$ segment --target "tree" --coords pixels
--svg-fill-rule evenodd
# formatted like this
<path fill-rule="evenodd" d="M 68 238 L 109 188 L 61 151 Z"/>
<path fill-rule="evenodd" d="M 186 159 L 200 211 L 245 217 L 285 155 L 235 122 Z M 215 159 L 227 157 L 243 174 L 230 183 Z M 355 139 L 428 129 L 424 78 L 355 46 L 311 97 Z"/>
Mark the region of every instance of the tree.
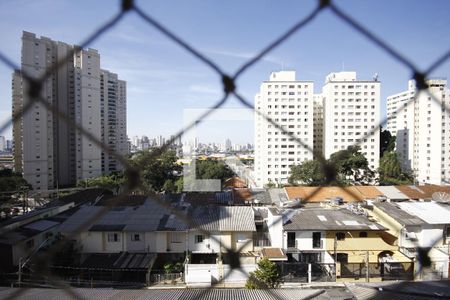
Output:
<path fill-rule="evenodd" d="M 12 192 L 27 189 L 32 189 L 32 186 L 23 178 L 21 173 L 14 172 L 10 169 L 0 169 L 0 192 Z M 7 193 L 0 195 L 0 200 L 5 201 L 10 200 L 13 193 Z"/>
<path fill-rule="evenodd" d="M 360 151 L 360 146 L 349 146 L 346 150 L 342 150 L 334 153 L 330 155 L 329 163 L 334 166 L 339 177 L 338 180 L 343 183 L 352 184 L 358 183 L 361 184 L 366 184 L 373 181 L 374 173 L 368 166 L 368 162 L 364 155 Z"/>
<path fill-rule="evenodd" d="M 118 193 L 120 188 L 126 183 L 126 179 L 123 172 L 114 172 L 108 175 L 102 175 L 98 177 L 80 180 L 77 185 L 80 187 L 88 186 L 91 187 L 99 187 L 113 191 L 114 193 Z"/>
<path fill-rule="evenodd" d="M 279 280 L 279 274 L 277 269 L 277 265 L 273 262 L 270 261 L 266 258 L 262 258 L 258 263 L 258 268 L 254 272 L 250 272 L 249 277 L 246 283 L 245 287 L 248 289 L 262 289 L 273 288 L 277 287 Z"/>
<path fill-rule="evenodd" d="M 380 158 L 383 157 L 384 153 L 387 152 L 393 151 L 395 149 L 396 137 L 391 135 L 390 131 L 380 129 Z"/>
<path fill-rule="evenodd" d="M 291 175 L 289 178 L 289 183 L 294 184 L 300 183 L 312 186 L 316 186 L 323 185 L 326 181 L 326 177 L 323 171 L 323 166 L 319 161 L 315 160 L 307 160 L 309 161 L 304 161 L 299 165 L 291 166 Z"/>
<path fill-rule="evenodd" d="M 147 188 L 156 192 L 164 191 L 164 187 L 173 188 L 173 184 L 166 181 L 170 180 L 174 182 L 178 179 L 182 169 L 180 165 L 177 162 L 176 152 L 173 150 L 167 150 L 161 153 L 159 149 L 156 148 L 143 151 L 137 154 L 132 160 L 132 164 L 138 169 L 142 169 L 140 176 L 142 179 L 142 185 Z"/>
<path fill-rule="evenodd" d="M 402 172 L 401 165 L 398 159 L 396 151 L 384 152 L 383 158 L 381 157 L 379 166 L 378 170 L 379 176 L 379 185 L 396 185 L 409 184 L 413 183 L 413 176 L 406 172 Z"/>
<path fill-rule="evenodd" d="M 196 179 L 221 179 L 222 184 L 228 179 L 236 175 L 231 170 L 224 162 L 210 159 L 204 160 L 196 160 Z"/>

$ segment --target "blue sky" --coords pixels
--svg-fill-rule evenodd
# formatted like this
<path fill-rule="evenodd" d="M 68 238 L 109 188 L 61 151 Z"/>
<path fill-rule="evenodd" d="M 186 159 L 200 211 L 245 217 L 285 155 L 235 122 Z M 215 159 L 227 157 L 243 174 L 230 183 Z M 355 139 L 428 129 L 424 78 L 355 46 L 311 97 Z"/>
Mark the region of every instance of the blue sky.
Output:
<path fill-rule="evenodd" d="M 208 67 L 131 13 L 117 25 L 90 46 L 100 51 L 101 67 L 117 73 L 128 83 L 128 136 L 145 134 L 151 137 L 161 134 L 168 137 L 183 125 L 183 109 L 208 107 L 222 96 L 221 78 Z M 136 1 L 146 12 L 214 61 L 226 72 L 232 74 L 242 64 L 315 8 L 316 1 L 199 1 Z M 297 71 L 297 80 L 314 80 L 316 93 L 320 91 L 326 75 L 332 71 L 355 70 L 360 79 L 370 79 L 377 72 L 382 83 L 382 117 L 384 113 L 386 96 L 406 89 L 410 71 L 342 22 L 329 11 L 324 11 L 311 23 L 242 75 L 237 84 L 239 92 L 252 103 L 261 81 L 268 79 L 270 72 L 282 69 L 293 69 Z M 422 68 L 425 68 L 450 47 L 450 17 L 450 1 L 419 1 L 415 0 L 389 1 L 370 1 L 348 0 L 335 3 Z M 81 41 L 100 24 L 110 18 L 118 9 L 120 1 L 4 0 L 0 2 L 0 51 L 19 65 L 22 29 L 72 44 Z M 234 123 L 225 122 L 204 122 L 198 130 L 201 141 L 223 141 L 227 136 L 237 143 L 253 142 L 253 125 L 251 121 Z M 11 113 L 11 69 L 0 65 L 0 119 L 4 121 Z M 450 62 L 446 62 L 431 75 L 449 78 Z M 231 100 L 226 107 L 241 107 L 237 101 Z M 9 129 L 4 135 L 11 136 Z"/>

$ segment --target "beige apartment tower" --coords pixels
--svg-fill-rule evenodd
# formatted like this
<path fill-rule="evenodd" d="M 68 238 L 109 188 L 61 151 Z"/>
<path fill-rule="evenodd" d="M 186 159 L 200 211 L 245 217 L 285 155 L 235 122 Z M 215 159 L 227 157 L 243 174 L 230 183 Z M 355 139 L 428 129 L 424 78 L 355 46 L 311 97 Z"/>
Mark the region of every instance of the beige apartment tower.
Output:
<path fill-rule="evenodd" d="M 78 47 L 44 37 L 36 37 L 34 33 L 23 32 L 21 68 L 28 76 L 39 78 L 55 62 L 70 57 L 58 70 L 51 73 L 43 85 L 40 96 L 98 139 L 109 144 L 109 136 L 126 137 L 126 91 L 125 82 L 118 80 L 117 75 L 112 79 L 118 87 L 116 94 L 111 93 L 105 96 L 110 90 L 102 88 L 104 74 L 109 72 L 100 69 L 100 55 L 96 49 L 84 49 L 70 55 Z M 15 170 L 23 173 L 24 178 L 37 190 L 47 190 L 57 187 L 72 186 L 82 179 L 94 177 L 120 168 L 119 165 L 105 164 L 101 149 L 86 137 L 50 112 L 41 103 L 34 103 L 25 115 L 14 122 L 13 129 Z M 14 114 L 31 100 L 27 92 L 27 83 L 23 80 L 20 72 L 14 72 L 12 82 L 12 110 Z M 104 105 L 111 106 L 115 95 L 115 115 L 121 116 L 113 118 L 112 108 L 103 116 Z M 126 151 L 126 147 L 111 146 L 116 151 Z M 110 124 L 107 129 L 105 124 Z"/>

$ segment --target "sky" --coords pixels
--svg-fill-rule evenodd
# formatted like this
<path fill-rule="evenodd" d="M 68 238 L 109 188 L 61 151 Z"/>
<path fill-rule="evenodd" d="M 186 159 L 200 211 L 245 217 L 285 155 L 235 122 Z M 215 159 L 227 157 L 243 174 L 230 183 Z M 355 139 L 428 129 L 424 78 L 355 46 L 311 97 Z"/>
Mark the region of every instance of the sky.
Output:
<path fill-rule="evenodd" d="M 130 13 L 118 24 L 88 47 L 98 49 L 101 56 L 101 67 L 116 73 L 127 82 L 127 103 L 128 135 L 169 136 L 181 129 L 186 109 L 204 109 L 218 101 L 223 94 L 221 79 L 214 71 L 139 18 L 135 13 Z M 135 1 L 141 8 L 158 21 L 216 63 L 228 74 L 233 74 L 240 66 L 315 8 L 317 1 L 272 1 L 256 0 L 242 1 L 162 0 L 158 1 Z M 411 74 L 409 70 L 348 26 L 326 9 L 314 20 L 244 73 L 236 83 L 239 93 L 252 103 L 262 81 L 269 79 L 270 71 L 296 70 L 298 80 L 314 80 L 316 92 L 320 92 L 327 74 L 344 70 L 357 72 L 358 79 L 367 80 L 377 73 L 381 82 L 381 116 L 385 116 L 385 100 L 388 95 L 406 90 Z M 442 0 L 425 1 L 411 0 L 381 0 L 371 1 L 348 0 L 334 2 L 341 8 L 416 64 L 420 69 L 425 69 L 450 48 L 450 1 Z M 21 31 L 28 31 L 71 44 L 77 44 L 118 11 L 121 1 L 108 0 L 90 1 L 42 0 L 2 0 L 0 4 L 0 52 L 20 66 Z M 197 131 L 200 141 L 222 142 L 228 137 L 235 143 L 253 142 L 253 123 L 249 112 L 249 121 L 205 121 L 199 125 Z M 11 69 L 1 63 L 0 68 L 0 122 L 11 116 Z M 450 77 L 450 60 L 433 71 L 432 77 Z M 230 99 L 225 108 L 242 108 L 238 101 Z M 0 134 L 11 138 L 11 128 Z"/>

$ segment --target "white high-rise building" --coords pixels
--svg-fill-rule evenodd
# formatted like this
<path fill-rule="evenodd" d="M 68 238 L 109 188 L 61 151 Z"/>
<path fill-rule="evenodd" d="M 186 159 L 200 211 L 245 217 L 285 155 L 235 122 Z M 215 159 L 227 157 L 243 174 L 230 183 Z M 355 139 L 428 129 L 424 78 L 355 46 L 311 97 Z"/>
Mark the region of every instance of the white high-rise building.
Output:
<path fill-rule="evenodd" d="M 360 142 L 361 151 L 367 159 L 369 166 L 372 170 L 376 170 L 379 165 L 379 130 L 376 129 L 380 121 L 380 83 L 376 77 L 372 80 L 357 80 L 356 76 L 356 72 L 337 72 L 328 75 L 322 90 L 323 108 L 323 153 L 325 158 L 329 158 L 332 153 L 349 148 L 348 147 Z M 372 130 L 376 130 L 369 136 L 364 136 Z"/>
<path fill-rule="evenodd" d="M 15 167 L 16 171 L 22 172 L 25 179 L 37 190 L 43 190 L 72 185 L 83 179 L 102 175 L 102 151 L 90 140 L 51 112 L 46 110 L 42 104 L 34 103 L 29 111 L 13 124 L 14 151 Z M 102 122 L 106 117 L 102 116 L 100 55 L 97 50 L 87 49 L 78 52 L 70 56 L 66 63 L 57 70 L 51 73 L 43 85 L 41 92 L 41 97 L 64 113 L 73 121 L 80 125 L 97 139 L 102 140 L 103 129 Z M 34 78 L 39 78 L 56 62 L 67 57 L 72 51 L 78 47 L 44 37 L 39 38 L 33 33 L 23 32 L 22 41 L 22 71 Z M 23 80 L 20 72 L 14 72 L 12 82 L 13 92 L 12 110 L 15 114 L 20 108 L 31 100 L 27 92 L 28 88 L 27 83 Z M 116 113 L 121 121 L 117 124 L 108 119 L 109 132 L 117 130 L 117 138 L 121 137 L 120 128 L 126 122 L 125 111 Z M 117 110 L 125 109 L 126 101 L 126 95 L 119 96 Z M 126 126 L 124 132 L 126 141 Z"/>
<path fill-rule="evenodd" d="M 0 136 L 0 151 L 5 151 L 6 149 L 6 140 L 4 136 Z"/>
<path fill-rule="evenodd" d="M 323 99 L 322 94 L 314 94 L 313 97 L 313 150 L 315 156 L 319 155 L 323 155 Z"/>
<path fill-rule="evenodd" d="M 417 90 L 413 80 L 408 81 L 408 90 L 397 94 L 392 95 L 387 98 L 387 115 L 388 119 L 387 128 L 391 133 L 396 136 L 396 150 L 404 170 L 408 171 L 412 171 L 415 178 L 418 183 L 438 184 L 450 184 L 450 115 L 443 107 L 450 107 L 450 91 L 447 87 L 447 80 L 443 79 L 431 79 L 427 81 L 429 87 L 429 91 L 438 101 L 433 100 L 426 92 L 419 92 L 416 99 L 414 99 Z"/>
<path fill-rule="evenodd" d="M 118 79 L 118 75 L 106 70 L 100 70 L 101 118 L 101 123 L 103 143 L 116 153 L 120 155 L 126 155 L 128 152 L 128 144 L 126 132 L 126 82 Z M 123 166 L 119 162 L 114 155 L 110 154 L 105 151 L 102 151 L 102 173 L 108 174 L 115 171 L 119 171 L 123 170 Z"/>
<path fill-rule="evenodd" d="M 259 93 L 255 97 L 255 107 L 269 118 L 281 126 L 284 130 L 293 134 L 303 142 L 305 146 L 301 145 L 278 129 L 260 115 L 255 114 L 255 170 L 256 184 L 261 187 L 268 183 L 281 184 L 287 183 L 290 175 L 290 166 L 298 164 L 304 161 L 313 159 L 313 154 L 311 150 L 313 146 L 313 103 L 314 85 L 312 81 L 297 81 L 295 71 L 271 72 L 269 81 L 262 82 Z"/>

